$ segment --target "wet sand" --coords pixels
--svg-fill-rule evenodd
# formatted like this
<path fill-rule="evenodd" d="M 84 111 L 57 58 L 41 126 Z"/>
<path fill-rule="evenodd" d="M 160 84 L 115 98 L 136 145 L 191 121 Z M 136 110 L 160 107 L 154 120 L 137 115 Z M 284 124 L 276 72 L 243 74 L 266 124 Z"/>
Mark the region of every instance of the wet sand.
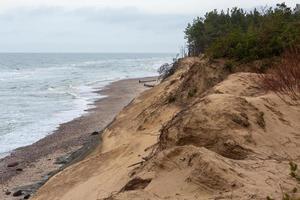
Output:
<path fill-rule="evenodd" d="M 88 113 L 67 123 L 61 124 L 57 130 L 52 134 L 31 145 L 17 149 L 8 156 L 0 160 L 0 199 L 15 199 L 12 195 L 15 191 L 22 189 L 26 193 L 30 193 L 36 189 L 41 185 L 52 175 L 58 170 L 84 156 L 93 148 L 99 143 L 101 131 L 107 126 L 122 109 L 126 105 L 141 92 L 147 89 L 142 83 L 138 83 L 140 79 L 127 79 L 114 82 L 98 92 L 102 95 L 107 96 L 95 102 L 95 107 L 89 110 Z M 143 80 L 148 80 L 154 78 L 143 78 Z M 16 165 L 12 167 L 8 167 L 9 164 Z M 10 195 L 4 194 L 11 191 Z"/>

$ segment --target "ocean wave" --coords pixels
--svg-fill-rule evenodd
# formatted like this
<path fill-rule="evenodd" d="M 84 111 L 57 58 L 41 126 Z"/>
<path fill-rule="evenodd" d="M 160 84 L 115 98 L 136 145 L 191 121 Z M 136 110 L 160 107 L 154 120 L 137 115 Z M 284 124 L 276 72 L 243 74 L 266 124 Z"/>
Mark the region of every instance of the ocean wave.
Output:
<path fill-rule="evenodd" d="M 126 78 L 133 78 L 156 75 L 156 70 L 161 64 L 171 60 L 169 56 L 156 56 L 132 55 L 126 56 L 112 55 L 110 59 L 103 55 L 92 54 L 94 55 L 76 55 L 72 56 L 54 55 L 40 55 L 44 58 L 38 59 L 29 55 L 26 59 L 26 63 L 18 56 L 11 56 L 11 60 L 4 63 L 0 66 L 0 89 L 2 92 L 0 98 L 0 116 L 7 121 L 0 120 L 0 154 L 7 152 L 19 147 L 31 144 L 51 133 L 62 123 L 67 122 L 85 113 L 88 109 L 93 107 L 93 102 L 104 97 L 95 92 L 114 81 Z M 6 123 L 8 120 L 10 124 Z"/>

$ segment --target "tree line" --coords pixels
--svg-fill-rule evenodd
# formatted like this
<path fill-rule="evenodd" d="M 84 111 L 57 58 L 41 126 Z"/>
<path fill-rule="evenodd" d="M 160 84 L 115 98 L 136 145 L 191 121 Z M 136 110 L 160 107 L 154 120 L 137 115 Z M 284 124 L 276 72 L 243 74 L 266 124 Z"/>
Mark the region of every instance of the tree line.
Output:
<path fill-rule="evenodd" d="M 284 3 L 280 3 L 274 8 L 270 7 L 259 10 L 255 9 L 248 12 L 240 8 L 233 8 L 230 10 L 218 12 L 217 9 L 207 13 L 204 18 L 198 17 L 190 24 L 189 23 L 185 31 L 185 37 L 187 41 L 189 56 L 197 56 L 202 53 L 205 53 L 213 58 L 227 58 L 242 61 L 249 61 L 277 56 L 281 55 L 288 48 L 296 46 L 300 44 L 300 12 L 289 7 Z"/>

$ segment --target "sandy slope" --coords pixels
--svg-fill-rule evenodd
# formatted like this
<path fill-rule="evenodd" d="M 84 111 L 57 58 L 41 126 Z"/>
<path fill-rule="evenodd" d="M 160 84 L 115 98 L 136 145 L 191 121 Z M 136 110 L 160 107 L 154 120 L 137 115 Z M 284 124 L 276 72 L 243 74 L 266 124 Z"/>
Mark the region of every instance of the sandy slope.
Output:
<path fill-rule="evenodd" d="M 285 104 L 273 93 L 264 94 L 257 85 L 257 75 L 249 73 L 239 73 L 228 76 L 221 63 L 210 63 L 206 59 L 190 58 L 181 61 L 175 74 L 154 88 L 143 93 L 121 112 L 113 123 L 103 132 L 103 144 L 84 160 L 66 169 L 54 177 L 44 186 L 40 189 L 33 199 L 39 200 L 52 199 L 74 200 L 115 199 L 264 199 L 268 196 L 280 199 L 282 191 L 289 192 L 298 184 L 289 174 L 289 160 L 300 164 L 300 107 Z"/>

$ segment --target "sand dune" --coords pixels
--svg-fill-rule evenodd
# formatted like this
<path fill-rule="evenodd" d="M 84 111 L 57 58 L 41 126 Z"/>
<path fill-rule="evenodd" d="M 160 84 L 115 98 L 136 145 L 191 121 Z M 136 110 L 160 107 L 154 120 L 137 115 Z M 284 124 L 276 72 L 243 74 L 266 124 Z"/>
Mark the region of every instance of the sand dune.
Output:
<path fill-rule="evenodd" d="M 289 161 L 300 163 L 300 107 L 287 105 L 278 98 L 275 94 L 263 92 L 257 84 L 258 75 L 253 73 L 239 73 L 228 75 L 222 63 L 210 63 L 207 59 L 195 58 L 188 58 L 180 61 L 176 73 L 152 89 L 145 91 L 137 98 L 120 112 L 114 122 L 104 131 L 102 144 L 92 153 L 82 161 L 67 168 L 48 181 L 32 198 L 36 200 L 55 199 L 67 200 L 142 199 L 265 199 L 269 196 L 280 200 L 283 192 L 290 192 L 298 183 L 290 176 Z"/>

